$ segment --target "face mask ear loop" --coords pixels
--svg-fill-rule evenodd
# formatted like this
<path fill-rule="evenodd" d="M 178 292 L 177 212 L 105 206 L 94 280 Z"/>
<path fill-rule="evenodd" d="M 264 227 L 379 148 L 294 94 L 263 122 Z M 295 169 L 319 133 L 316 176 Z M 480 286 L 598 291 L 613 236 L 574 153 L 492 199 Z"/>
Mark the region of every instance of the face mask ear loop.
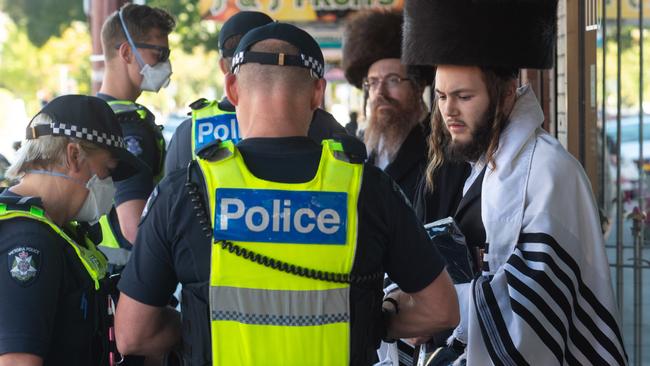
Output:
<path fill-rule="evenodd" d="M 129 44 L 134 53 L 136 57 L 136 59 L 141 68 L 144 68 L 146 64 L 139 53 L 136 47 L 123 19 L 122 10 L 121 8 L 118 13 L 120 21 L 121 26 Z"/>

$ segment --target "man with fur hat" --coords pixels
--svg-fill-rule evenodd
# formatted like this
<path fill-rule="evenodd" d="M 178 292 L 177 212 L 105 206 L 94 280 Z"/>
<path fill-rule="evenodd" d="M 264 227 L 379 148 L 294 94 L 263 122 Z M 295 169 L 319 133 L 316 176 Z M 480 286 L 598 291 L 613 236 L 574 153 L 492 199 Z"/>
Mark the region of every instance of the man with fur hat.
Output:
<path fill-rule="evenodd" d="M 428 109 L 423 99 L 423 89 L 433 81 L 433 70 L 430 66 L 409 68 L 400 62 L 401 50 L 401 39 L 403 18 L 401 11 L 372 9 L 356 13 L 348 20 L 344 34 L 343 57 L 342 64 L 347 80 L 358 88 L 363 88 L 365 101 L 369 108 L 368 123 L 363 136 L 371 163 L 383 170 L 396 181 L 409 199 L 413 200 L 417 184 L 426 166 L 427 145 L 426 141 L 427 133 Z M 461 196 L 458 188 L 464 179 L 466 172 L 465 164 L 455 167 L 455 185 L 452 179 L 449 183 L 450 190 L 443 189 L 447 194 L 441 195 L 444 200 L 438 201 L 443 208 L 439 218 L 445 217 L 452 213 Z"/>
<path fill-rule="evenodd" d="M 443 161 L 450 159 L 470 162 L 473 170 L 464 185 L 464 194 L 457 216 L 466 235 L 479 241 L 484 250 L 482 274 L 469 284 L 456 286 L 461 308 L 461 323 L 450 340 L 457 351 L 465 347 L 466 364 L 529 365 L 598 364 L 619 365 L 628 363 L 621 336 L 619 314 L 615 303 L 597 210 L 589 182 L 581 166 L 557 141 L 540 127 L 545 116 L 532 90 L 527 85 L 517 89 L 517 76 L 519 68 L 549 68 L 553 66 L 556 28 L 556 1 L 548 0 L 466 0 L 446 1 L 408 0 L 405 6 L 404 63 L 437 66 L 435 85 L 435 107 L 432 125 L 430 160 L 426 177 L 429 189 Z"/>

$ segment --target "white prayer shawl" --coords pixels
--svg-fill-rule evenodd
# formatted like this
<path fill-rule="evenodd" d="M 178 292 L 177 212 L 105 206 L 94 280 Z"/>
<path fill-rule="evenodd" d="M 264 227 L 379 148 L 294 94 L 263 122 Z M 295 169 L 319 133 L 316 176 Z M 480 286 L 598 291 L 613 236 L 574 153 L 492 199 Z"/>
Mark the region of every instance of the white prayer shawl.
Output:
<path fill-rule="evenodd" d="M 552 137 L 540 128 L 544 115 L 533 92 L 527 87 L 521 87 L 508 126 L 500 138 L 500 146 L 495 157 L 496 171 L 489 164 L 482 184 L 482 219 L 485 227 L 487 244 L 482 276 L 468 284 L 457 286 L 461 309 L 461 323 L 454 334 L 464 341 L 468 341 L 466 352 L 468 365 L 612 365 L 627 364 L 620 328 L 620 318 L 614 299 L 600 223 L 590 184 L 580 164 Z"/>

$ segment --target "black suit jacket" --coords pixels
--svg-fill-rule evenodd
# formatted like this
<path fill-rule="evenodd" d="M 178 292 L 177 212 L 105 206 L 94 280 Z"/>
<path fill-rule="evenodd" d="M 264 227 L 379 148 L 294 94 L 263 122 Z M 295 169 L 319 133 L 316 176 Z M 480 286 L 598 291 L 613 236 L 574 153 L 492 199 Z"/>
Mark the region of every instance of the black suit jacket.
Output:
<path fill-rule="evenodd" d="M 456 222 L 465 236 L 468 247 L 474 252 L 474 248 L 483 248 L 486 240 L 485 228 L 482 222 L 481 213 L 481 197 L 482 183 L 485 172 L 485 167 L 470 187 L 465 195 L 460 202 L 454 216 Z"/>
<path fill-rule="evenodd" d="M 400 187 L 408 199 L 413 202 L 418 184 L 426 168 L 427 160 L 427 146 L 425 129 L 421 124 L 417 124 L 411 131 L 401 146 L 395 158 L 384 170 Z M 373 153 L 369 158 L 369 163 L 373 164 L 376 157 Z"/>

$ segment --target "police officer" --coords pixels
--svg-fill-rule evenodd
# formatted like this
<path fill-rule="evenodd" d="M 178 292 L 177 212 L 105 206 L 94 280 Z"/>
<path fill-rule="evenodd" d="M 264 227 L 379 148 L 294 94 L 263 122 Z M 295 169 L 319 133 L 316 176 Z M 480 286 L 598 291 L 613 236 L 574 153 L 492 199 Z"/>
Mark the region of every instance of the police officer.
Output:
<path fill-rule="evenodd" d="M 243 138 L 243 132 L 238 126 L 235 113 L 235 108 L 225 95 L 221 101 L 208 101 L 204 99 L 199 99 L 191 104 L 191 117 L 179 125 L 172 138 L 165 161 L 165 170 L 166 174 L 178 169 L 185 168 L 189 162 L 201 148 L 208 146 L 218 139 L 223 141 L 230 140 L 236 142 Z M 220 68 L 225 75 L 230 71 L 234 52 L 241 38 L 250 30 L 274 21 L 264 13 L 253 11 L 242 11 L 229 18 L 220 30 L 218 44 L 221 55 L 219 62 Z M 319 108 L 315 110 L 308 134 L 312 138 L 319 143 L 324 139 L 346 133 L 345 129 L 336 121 L 332 115 Z"/>
<path fill-rule="evenodd" d="M 125 354 L 159 353 L 177 344 L 182 334 L 184 364 L 201 365 L 371 365 L 376 359 L 376 349 L 382 337 L 415 336 L 447 328 L 459 321 L 456 296 L 441 259 L 397 185 L 378 168 L 364 164 L 365 150 L 354 138 L 324 141 L 321 147 L 307 136 L 310 120 L 325 91 L 323 55 L 315 40 L 302 30 L 289 24 L 273 23 L 252 30 L 243 37 L 233 57 L 233 72 L 226 79 L 228 97 L 237 108 L 239 123 L 248 136 L 237 144 L 228 141 L 203 152 L 188 167 L 171 173 L 159 184 L 157 195 L 150 200 L 131 259 L 119 284 L 121 296 L 116 317 L 117 347 Z M 382 281 L 386 271 L 403 289 L 394 293 L 383 304 L 393 314 L 382 320 Z M 182 320 L 164 305 L 180 280 L 182 284 Z"/>
<path fill-rule="evenodd" d="M 124 132 L 124 139 L 127 149 L 146 164 L 149 169 L 144 169 L 132 178 L 116 184 L 115 209 L 100 221 L 103 235 L 102 249 L 108 256 L 112 263 L 119 266 L 125 264 L 131 245 L 135 239 L 138 223 L 147 198 L 151 193 L 154 185 L 162 175 L 165 150 L 165 146 L 160 127 L 155 124 L 155 117 L 147 108 L 135 102 L 143 90 L 156 92 L 168 84 L 171 71 L 169 56 L 168 36 L 175 24 L 173 18 L 164 10 L 143 5 L 126 4 L 118 11 L 109 16 L 103 25 L 101 35 L 105 64 L 105 71 L 102 85 L 97 96 L 107 101 L 117 115 L 121 127 Z"/>
<path fill-rule="evenodd" d="M 76 95 L 65 95 L 52 100 L 32 120 L 27 130 L 27 139 L 17 153 L 17 159 L 7 172 L 11 177 L 20 179 L 19 183 L 0 192 L 0 253 L 6 264 L 0 272 L 0 365 L 107 365 L 109 358 L 106 259 L 84 233 L 89 222 L 95 222 L 110 209 L 115 191 L 112 181 L 120 181 L 134 174 L 138 166 L 137 159 L 124 148 L 124 141 L 115 115 L 107 104 L 99 98 Z"/>

